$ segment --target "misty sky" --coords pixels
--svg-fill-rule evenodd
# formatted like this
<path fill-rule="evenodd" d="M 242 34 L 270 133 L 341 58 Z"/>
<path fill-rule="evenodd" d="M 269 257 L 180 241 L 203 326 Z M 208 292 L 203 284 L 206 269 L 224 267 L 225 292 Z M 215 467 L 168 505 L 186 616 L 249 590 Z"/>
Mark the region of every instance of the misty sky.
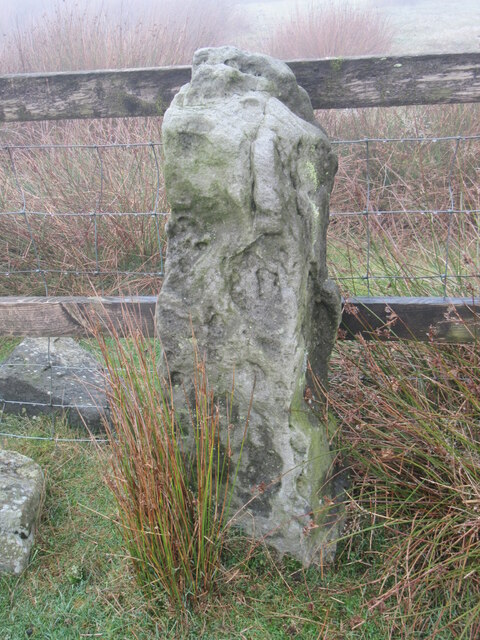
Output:
<path fill-rule="evenodd" d="M 17 21 L 22 21 L 31 17 L 41 16 L 45 11 L 49 11 L 57 4 L 65 3 L 67 6 L 77 4 L 86 5 L 90 6 L 94 9 L 104 7 L 120 10 L 121 7 L 129 6 L 134 3 L 123 0 L 84 0 L 78 4 L 76 0 L 0 0 L 0 5 L 1 9 L 0 16 L 0 23 L 4 29 Z M 134 0 L 135 6 L 140 8 L 144 5 L 150 6 L 153 0 Z"/>

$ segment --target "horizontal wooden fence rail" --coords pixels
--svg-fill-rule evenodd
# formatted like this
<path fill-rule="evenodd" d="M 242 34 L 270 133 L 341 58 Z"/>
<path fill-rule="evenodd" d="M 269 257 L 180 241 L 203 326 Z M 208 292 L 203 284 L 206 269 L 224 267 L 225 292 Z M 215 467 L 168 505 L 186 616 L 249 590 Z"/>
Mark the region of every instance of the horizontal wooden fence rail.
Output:
<path fill-rule="evenodd" d="M 377 338 L 390 340 L 409 339 L 447 343 L 470 343 L 480 336 L 480 301 L 463 298 L 359 298 L 344 301 L 342 324 L 338 334 L 341 339 L 351 339 L 360 334 L 367 339 Z M 156 297 L 150 296 L 125 298 L 117 297 L 0 297 L 0 336 L 59 337 L 63 336 L 82 337 L 88 335 L 92 320 L 105 332 L 114 329 L 120 332 L 126 326 L 125 316 L 132 317 L 134 322 L 147 337 L 154 336 Z"/>
<path fill-rule="evenodd" d="M 334 109 L 421 104 L 480 102 L 480 53 L 453 54 L 335 58 L 287 62 L 296 75 L 299 84 L 308 90 L 314 109 Z M 0 122 L 4 122 L 162 115 L 181 86 L 190 80 L 191 68 L 187 66 L 176 67 L 21 74 L 0 76 Z"/>
<path fill-rule="evenodd" d="M 0 336 L 57 337 L 84 337 L 90 333 L 93 324 L 98 324 L 106 331 L 113 329 L 121 332 L 127 316 L 149 337 L 154 335 L 154 324 L 156 296 L 118 297 L 23 297 L 8 296 L 0 298 Z"/>

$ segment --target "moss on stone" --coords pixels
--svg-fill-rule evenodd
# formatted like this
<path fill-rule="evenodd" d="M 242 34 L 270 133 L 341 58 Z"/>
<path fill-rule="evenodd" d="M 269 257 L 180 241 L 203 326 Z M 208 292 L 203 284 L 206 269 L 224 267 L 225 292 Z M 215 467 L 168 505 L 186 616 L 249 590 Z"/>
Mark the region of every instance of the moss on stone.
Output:
<path fill-rule="evenodd" d="M 343 66 L 344 59 L 340 57 L 336 58 L 335 58 L 330 61 L 330 66 L 333 72 L 339 73 L 342 70 Z"/>

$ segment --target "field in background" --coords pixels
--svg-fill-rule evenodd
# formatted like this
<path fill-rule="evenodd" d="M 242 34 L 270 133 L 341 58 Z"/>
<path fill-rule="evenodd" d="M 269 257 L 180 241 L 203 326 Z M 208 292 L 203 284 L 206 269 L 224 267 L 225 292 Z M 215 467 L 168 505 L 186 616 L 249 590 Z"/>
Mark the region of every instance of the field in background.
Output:
<path fill-rule="evenodd" d="M 301 572 L 297 566 L 271 558 L 265 550 L 234 550 L 226 564 L 226 586 L 222 601 L 209 609 L 210 617 L 192 616 L 190 637 L 301 638 L 470 638 L 479 637 L 475 621 L 479 535 L 478 433 L 480 380 L 477 344 L 462 350 L 432 345 L 410 346 L 338 345 L 333 362 L 331 404 L 346 437 L 341 449 L 356 481 L 349 505 L 350 519 L 335 573 Z M 317 117 L 334 141 L 352 141 L 338 144 L 339 170 L 331 202 L 332 218 L 329 233 L 329 267 L 346 295 L 443 295 L 446 275 L 449 295 L 473 296 L 478 290 L 480 192 L 479 139 L 457 139 L 480 134 L 480 111 L 477 104 L 320 112 Z M 93 287 L 104 294 L 157 293 L 165 243 L 157 218 L 126 214 L 168 210 L 156 156 L 149 142 L 161 142 L 160 118 L 1 125 L 0 145 L 46 145 L 45 149 L 17 149 L 0 155 L 0 295 L 45 295 L 43 275 L 13 272 L 50 268 L 47 280 L 49 295 L 91 294 Z M 5 638 L 65 638 L 100 633 L 100 637 L 187 637 L 168 616 L 153 611 L 133 583 L 112 521 L 116 516 L 98 476 L 98 460 L 89 448 L 3 439 L 1 445 L 20 450 L 37 459 L 48 472 L 47 504 L 32 569 L 21 581 L 2 580 L 0 591 L 0 628 Z M 0 54 L 0 72 L 135 66 L 187 63 L 198 46 L 225 43 L 232 32 L 227 3 L 187 1 L 188 14 L 168 14 L 169 3 L 156 15 L 118 24 L 106 14 L 76 13 L 64 5 L 48 20 L 17 32 Z M 285 35 L 293 23 L 280 24 L 281 43 L 296 58 L 292 43 L 304 46 L 311 17 L 296 15 L 295 37 Z M 342 39 L 343 55 L 360 53 L 358 33 L 373 24 L 370 12 L 357 13 L 355 28 Z M 10 432 L 49 437 L 49 421 L 6 418 Z M 368 40 L 382 54 L 394 35 L 388 25 L 377 21 L 378 34 Z M 422 433 L 430 434 L 426 458 L 412 455 L 422 446 Z M 438 568 L 444 584 L 428 582 L 428 572 Z M 58 435 L 75 436 L 66 425 L 58 424 Z M 413 566 L 402 561 L 416 550 L 418 559 Z M 448 524 L 455 519 L 457 536 L 447 536 Z M 257 46 L 269 51 L 271 35 Z M 326 55 L 325 49 L 310 49 L 312 56 Z M 24 210 L 45 216 L 14 214 Z M 106 276 L 91 276 L 100 267 Z M 342 16 L 331 12 L 332 24 Z M 400 506 L 395 495 L 407 496 Z M 350 538 L 364 527 L 368 532 Z"/>

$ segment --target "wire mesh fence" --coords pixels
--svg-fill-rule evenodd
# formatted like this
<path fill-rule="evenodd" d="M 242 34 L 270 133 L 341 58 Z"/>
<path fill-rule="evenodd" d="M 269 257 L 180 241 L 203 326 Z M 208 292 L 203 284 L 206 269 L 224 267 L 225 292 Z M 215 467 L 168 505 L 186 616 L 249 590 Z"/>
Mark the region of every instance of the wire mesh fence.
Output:
<path fill-rule="evenodd" d="M 160 141 L 132 143 L 78 144 L 6 144 L 0 148 L 0 295 L 157 295 L 164 273 L 166 204 L 162 170 L 162 145 Z M 339 159 L 339 170 L 331 200 L 331 222 L 329 232 L 328 255 L 330 274 L 336 279 L 344 295 L 390 296 L 395 295 L 435 296 L 472 296 L 478 291 L 480 279 L 480 134 L 438 137 L 418 136 L 332 140 Z M 88 442 L 87 433 L 75 438 L 60 438 L 55 430 L 54 412 L 96 407 L 65 403 L 52 392 L 48 401 L 36 402 L 0 397 L 0 436 Z M 52 415 L 51 432 L 35 436 L 5 427 L 6 415 L 24 409 L 31 413 L 48 409 Z M 55 376 L 62 367 L 52 359 L 49 338 L 44 369 L 52 387 Z"/>
<path fill-rule="evenodd" d="M 0 205 L 0 220 L 2 243 L 8 249 L 2 253 L 0 264 L 0 295 L 66 295 L 97 292 L 103 294 L 112 294 L 132 290 L 140 294 L 145 287 L 150 291 L 159 286 L 159 279 L 163 276 L 165 243 L 163 231 L 166 214 L 162 209 L 164 203 L 161 170 L 161 142 L 132 144 L 74 145 L 10 145 L 2 148 L 3 156 L 0 172 L 4 183 Z"/>
<path fill-rule="evenodd" d="M 467 136 L 384 138 L 334 141 L 340 157 L 341 169 L 332 198 L 332 221 L 329 240 L 330 269 L 346 294 L 374 296 L 404 295 L 425 296 L 468 296 L 479 287 L 479 221 L 480 205 L 478 152 L 480 135 Z"/>
<path fill-rule="evenodd" d="M 166 203 L 161 170 L 161 142 L 129 144 L 78 145 L 9 145 L 1 148 L 0 175 L 3 184 L 0 199 L 0 226 L 2 249 L 0 257 L 0 295 L 78 295 L 96 293 L 110 295 L 157 293 L 164 272 Z M 408 293 L 426 295 L 461 295 L 467 292 L 466 281 L 478 280 L 478 220 L 480 209 L 478 154 L 480 135 L 439 137 L 374 138 L 332 141 L 340 157 L 340 167 L 332 197 L 329 242 L 329 268 L 347 294 L 383 295 Z"/>

